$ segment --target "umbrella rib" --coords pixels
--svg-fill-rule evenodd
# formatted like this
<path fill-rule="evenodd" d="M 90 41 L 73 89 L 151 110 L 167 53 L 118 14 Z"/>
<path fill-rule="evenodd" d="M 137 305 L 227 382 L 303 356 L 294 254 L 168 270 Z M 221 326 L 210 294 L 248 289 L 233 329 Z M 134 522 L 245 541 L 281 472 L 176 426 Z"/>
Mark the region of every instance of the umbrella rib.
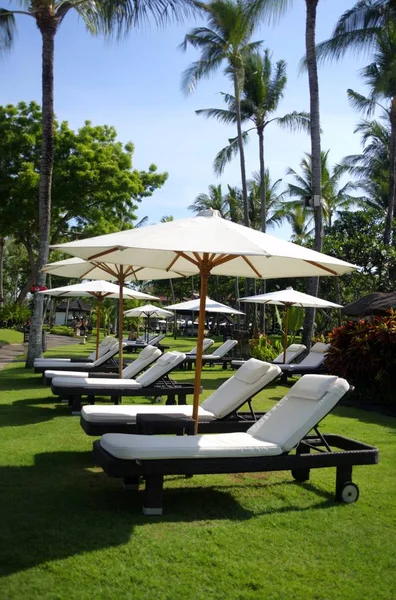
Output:
<path fill-rule="evenodd" d="M 333 270 L 320 264 L 313 261 L 308 260 L 304 262 L 306 262 L 327 272 L 333 275 L 338 275 L 336 274 L 338 273 Z"/>
<path fill-rule="evenodd" d="M 107 250 L 97 254 L 90 256 L 87 260 L 91 261 L 102 256 L 105 256 L 115 251 L 121 249 L 118 247 L 112 247 Z"/>
<path fill-rule="evenodd" d="M 249 259 L 245 256 L 241 256 L 241 257 L 248 265 L 253 271 L 257 276 L 259 278 L 263 278 L 263 277 L 253 265 Z"/>

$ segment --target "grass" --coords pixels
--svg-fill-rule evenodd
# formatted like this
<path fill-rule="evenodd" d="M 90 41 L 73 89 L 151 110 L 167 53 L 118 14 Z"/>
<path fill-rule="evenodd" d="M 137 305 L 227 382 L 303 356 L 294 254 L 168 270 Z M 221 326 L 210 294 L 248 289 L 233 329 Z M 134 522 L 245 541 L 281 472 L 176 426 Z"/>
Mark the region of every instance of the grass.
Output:
<path fill-rule="evenodd" d="M 23 341 L 23 333 L 20 332 L 13 329 L 0 329 L 0 347 L 5 345 L 12 344 L 21 344 Z"/>
<path fill-rule="evenodd" d="M 380 447 L 380 465 L 354 468 L 354 480 L 360 487 L 361 497 L 355 505 L 338 505 L 333 500 L 335 474 L 333 469 L 313 472 L 310 483 L 297 484 L 287 472 L 166 478 L 163 516 L 156 519 L 142 516 L 140 495 L 122 490 L 119 480 L 112 480 L 94 466 L 91 456 L 92 439 L 84 434 L 76 417 L 71 417 L 66 406 L 55 401 L 49 388 L 42 387 L 40 376 L 24 369 L 22 363 L 15 362 L 0 373 L 0 422 L 2 426 L 0 450 L 0 484 L 2 524 L 0 528 L 0 597 L 8 600 L 119 599 L 251 600 L 328 600 L 393 599 L 395 566 L 394 535 L 396 522 L 395 489 L 396 419 L 341 406 L 325 419 L 322 430 L 336 432 Z M 215 368 L 204 370 L 204 398 L 232 372 Z M 286 390 L 281 386 L 273 386 L 260 394 L 255 405 L 259 409 L 268 409 Z M 81 346 L 67 346 L 46 354 L 81 354 Z M 192 381 L 193 372 L 178 372 L 176 378 Z M 188 348 L 195 342 L 188 337 Z M 86 346 L 87 354 L 93 345 Z"/>

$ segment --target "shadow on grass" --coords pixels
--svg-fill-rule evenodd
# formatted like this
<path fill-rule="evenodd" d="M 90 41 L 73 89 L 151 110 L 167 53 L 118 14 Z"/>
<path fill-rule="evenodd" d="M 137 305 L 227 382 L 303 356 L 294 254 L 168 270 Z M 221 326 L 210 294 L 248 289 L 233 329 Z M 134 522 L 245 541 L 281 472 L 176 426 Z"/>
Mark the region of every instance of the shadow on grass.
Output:
<path fill-rule="evenodd" d="M 92 468 L 91 454 L 86 452 L 57 452 L 36 455 L 34 466 L 20 467 L 4 467 L 0 469 L 0 489 L 2 512 L 8 517 L 3 522 L 1 534 L 2 542 L 0 549 L 0 575 L 5 576 L 51 561 L 89 552 L 126 544 L 133 533 L 135 527 L 149 522 L 155 524 L 158 520 L 141 515 L 142 493 L 123 491 L 118 480 L 113 480 L 97 469 Z M 160 522 L 169 521 L 195 522 L 202 519 L 226 519 L 239 520 L 248 519 L 253 515 L 241 507 L 230 493 L 209 488 L 195 488 L 182 490 L 165 489 L 164 500 L 166 510 L 172 514 L 160 518 Z"/>
<path fill-rule="evenodd" d="M 53 397 L 18 400 L 10 405 L 0 405 L 0 427 L 16 427 L 48 421 L 60 416 L 70 416 L 70 412 L 66 405 L 58 405 Z"/>

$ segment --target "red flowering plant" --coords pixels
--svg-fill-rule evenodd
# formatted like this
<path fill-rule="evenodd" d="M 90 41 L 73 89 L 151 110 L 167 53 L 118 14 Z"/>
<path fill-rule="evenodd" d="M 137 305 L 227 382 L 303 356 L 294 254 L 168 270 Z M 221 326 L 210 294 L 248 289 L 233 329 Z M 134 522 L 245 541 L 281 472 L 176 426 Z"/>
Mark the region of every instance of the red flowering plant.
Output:
<path fill-rule="evenodd" d="M 396 403 L 396 311 L 390 311 L 389 315 L 373 317 L 369 320 L 363 320 L 349 321 L 343 325 L 334 329 L 329 336 L 331 345 L 326 358 L 326 365 L 330 373 L 343 377 L 356 387 L 354 397 L 371 402 L 384 403 Z"/>

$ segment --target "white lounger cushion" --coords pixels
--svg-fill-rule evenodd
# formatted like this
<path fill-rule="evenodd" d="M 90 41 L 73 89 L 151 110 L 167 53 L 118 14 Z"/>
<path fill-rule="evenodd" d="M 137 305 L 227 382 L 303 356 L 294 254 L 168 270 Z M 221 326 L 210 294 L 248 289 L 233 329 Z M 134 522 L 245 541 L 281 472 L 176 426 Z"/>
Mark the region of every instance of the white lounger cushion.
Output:
<path fill-rule="evenodd" d="M 203 343 L 203 352 L 205 352 L 214 342 L 214 340 L 208 338 L 204 338 Z M 186 353 L 187 356 L 196 356 L 197 348 L 197 346 L 191 350 L 187 352 Z"/>
<path fill-rule="evenodd" d="M 345 380 L 336 376 L 318 375 L 304 375 L 289 391 L 287 395 L 249 429 L 248 433 L 256 438 L 280 445 L 284 451 L 289 451 L 296 446 L 301 439 L 333 408 L 349 389 L 349 383 Z"/>
<path fill-rule="evenodd" d="M 105 434 L 101 439 L 102 448 L 116 458 L 127 460 L 138 460 L 153 459 L 157 460 L 185 458 L 228 458 L 278 455 L 293 449 L 306 434 L 328 413 L 349 389 L 349 384 L 343 379 L 334 376 L 306 375 L 294 385 L 286 396 L 246 432 L 219 434 L 208 434 L 193 436 L 146 436 L 123 434 Z M 310 397 L 301 397 L 305 393 Z"/>
<path fill-rule="evenodd" d="M 60 377 L 58 376 L 52 379 L 53 385 L 57 387 L 67 387 L 71 389 L 76 388 L 85 387 L 87 395 L 94 394 L 95 391 L 104 392 L 109 389 L 119 390 L 128 388 L 135 389 L 141 389 L 143 386 L 134 379 L 123 379 L 76 377 L 69 377 L 65 375 Z"/>
<path fill-rule="evenodd" d="M 280 374 L 280 370 L 277 366 L 262 362 L 251 358 L 238 373 L 226 381 L 206 400 L 199 406 L 198 413 L 199 420 L 209 421 L 223 418 L 233 412 Z M 81 413 L 82 418 L 91 422 L 135 422 L 137 413 L 161 413 L 165 414 L 182 413 L 188 416 L 192 417 L 192 406 L 174 405 L 165 405 L 157 406 L 147 405 L 113 406 L 91 406 L 83 407 Z M 250 379 L 253 383 L 246 383 L 246 379 Z"/>
<path fill-rule="evenodd" d="M 141 351 L 136 359 L 123 369 L 122 374 L 122 379 L 127 379 L 132 378 L 148 366 L 163 353 L 157 348 L 149 345 Z M 45 370 L 45 377 L 48 379 L 52 379 L 56 377 L 65 377 L 65 371 L 57 370 Z M 85 378 L 89 377 L 89 373 L 80 371 L 67 371 L 67 377 L 81 378 Z"/>
<path fill-rule="evenodd" d="M 232 348 L 236 346 L 239 342 L 236 340 L 228 340 L 225 342 L 214 351 L 214 353 L 206 355 L 203 355 L 203 359 L 210 359 L 214 360 L 221 359 L 228 354 Z"/>
<path fill-rule="evenodd" d="M 48 362 L 42 363 L 36 366 L 50 370 L 60 368 L 63 373 L 70 370 L 71 371 L 77 368 L 83 368 L 89 371 L 102 365 L 109 359 L 116 355 L 119 350 L 119 345 L 117 341 L 116 343 L 111 346 L 109 345 L 107 351 L 101 356 L 96 360 L 90 363 L 73 362 L 57 363 L 54 361 L 48 360 Z"/>
<path fill-rule="evenodd" d="M 136 423 L 136 414 L 146 414 L 159 413 L 167 415 L 178 413 L 192 418 L 193 405 L 166 405 L 136 404 L 134 405 L 108 405 L 104 406 L 96 405 L 87 405 L 82 407 L 81 411 L 81 415 L 84 420 L 94 423 L 110 422 L 113 423 Z M 198 416 L 199 420 L 210 421 L 217 420 L 214 414 L 200 406 L 198 410 Z"/>
<path fill-rule="evenodd" d="M 112 336 L 108 336 L 103 339 L 98 348 L 98 358 L 108 351 L 110 345 L 118 344 L 118 341 Z M 49 361 L 54 362 L 61 363 L 68 362 L 72 362 L 72 359 L 68 358 L 54 358 L 50 359 L 41 357 L 34 360 L 34 366 L 45 366 L 41 363 L 45 363 Z M 94 361 L 96 358 L 96 349 L 85 359 L 88 361 Z"/>
<path fill-rule="evenodd" d="M 155 364 L 142 374 L 135 379 L 113 379 L 99 378 L 101 379 L 78 377 L 70 377 L 64 376 L 60 377 L 56 377 L 52 380 L 54 385 L 58 387 L 77 387 L 79 388 L 83 386 L 87 388 L 87 394 L 93 394 L 95 389 L 99 391 L 104 391 L 109 389 L 126 388 L 138 389 L 152 385 L 159 379 L 167 374 L 180 364 L 185 360 L 185 354 L 177 352 L 167 352 L 158 358 Z"/>
<path fill-rule="evenodd" d="M 286 352 L 286 358 L 284 363 L 284 354 L 283 352 L 271 362 L 278 363 L 285 364 L 289 363 L 295 359 L 306 350 L 306 346 L 302 344 L 292 344 L 287 347 Z"/>
<path fill-rule="evenodd" d="M 226 381 L 205 400 L 201 405 L 205 410 L 212 412 L 219 420 L 235 410 L 281 373 L 279 367 L 252 358 L 247 361 L 231 378 Z"/>
<path fill-rule="evenodd" d="M 293 369 L 297 370 L 302 367 L 306 368 L 317 368 L 321 366 L 324 361 L 326 356 L 326 352 L 327 352 L 331 344 L 316 343 L 312 348 L 308 355 L 298 364 L 288 366 L 287 370 L 291 372 Z"/>
<path fill-rule="evenodd" d="M 282 449 L 277 445 L 256 439 L 244 432 L 188 436 L 148 436 L 129 434 L 106 434 L 101 437 L 101 447 L 116 458 L 129 460 L 195 458 L 223 458 L 250 457 L 282 454 Z"/>

